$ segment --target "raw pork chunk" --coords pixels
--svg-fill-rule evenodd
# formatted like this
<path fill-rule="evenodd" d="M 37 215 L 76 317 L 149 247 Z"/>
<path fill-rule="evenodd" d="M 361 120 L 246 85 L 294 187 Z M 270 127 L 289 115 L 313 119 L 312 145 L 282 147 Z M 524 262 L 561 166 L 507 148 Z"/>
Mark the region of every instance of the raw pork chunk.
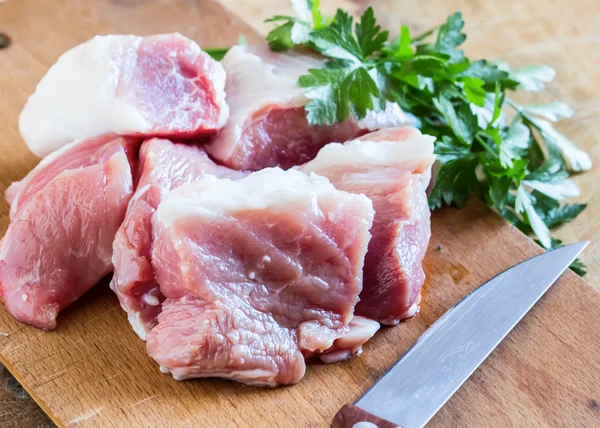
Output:
<path fill-rule="evenodd" d="M 273 386 L 296 383 L 305 373 L 304 356 L 327 352 L 339 339 L 350 335 L 354 308 L 362 287 L 362 268 L 374 213 L 369 198 L 336 190 L 325 178 L 276 168 L 263 170 L 238 181 L 208 177 L 169 193 L 153 216 L 155 239 L 152 252 L 152 260 L 161 290 L 166 297 L 157 325 L 148 335 L 147 348 L 149 355 L 159 363 L 162 371 L 170 373 L 177 379 L 200 377 L 222 377 L 253 385 Z"/>
<path fill-rule="evenodd" d="M 318 68 L 322 66 L 322 60 L 307 54 L 292 52 L 285 54 L 271 52 L 267 45 L 252 46 L 233 46 L 221 61 L 227 73 L 227 102 L 231 111 L 231 118 L 216 139 L 212 140 L 207 149 L 213 157 L 234 169 L 259 170 L 266 167 L 279 166 L 285 169 L 302 164 L 313 158 L 322 146 L 333 141 L 345 141 L 372 130 L 405 124 L 409 121 L 396 104 L 389 104 L 387 109 L 379 113 L 370 112 L 368 117 L 359 122 L 354 119 L 348 119 L 344 123 L 330 126 L 310 126 L 306 120 L 304 107 L 308 101 L 304 94 L 305 90 L 297 85 L 298 78 L 307 73 L 309 68 Z"/>
<path fill-rule="evenodd" d="M 108 132 L 124 135 L 164 136 L 180 138 L 214 135 L 226 122 L 228 110 L 224 100 L 225 75 L 222 66 L 203 52 L 195 42 L 178 34 L 142 37 L 129 35 L 99 36 L 64 53 L 42 79 L 26 104 L 19 119 L 19 129 L 24 140 L 34 154 L 43 156 L 76 139 L 89 138 Z"/>
<path fill-rule="evenodd" d="M 151 217 L 167 192 L 184 184 L 194 182 L 206 174 L 235 179 L 243 177 L 244 173 L 216 165 L 200 147 L 176 143 L 162 139 L 150 139 L 143 143 L 139 155 L 139 181 L 134 195 L 129 204 L 125 219 L 118 231 L 113 246 L 113 255 L 114 273 L 111 285 L 128 315 L 129 320 L 137 334 L 144 340 L 150 329 L 156 325 L 156 318 L 161 309 L 161 303 L 164 299 L 155 280 L 150 255 L 152 240 L 152 232 Z"/>
<path fill-rule="evenodd" d="M 431 166 L 434 160 L 433 147 L 434 138 L 421 134 L 416 128 L 391 128 L 368 134 L 344 144 L 329 144 L 320 151 L 315 159 L 301 167 L 303 171 L 325 176 L 340 190 L 368 195 L 376 212 L 364 268 L 364 286 L 356 310 L 357 314 L 391 325 L 416 314 L 419 310 L 420 294 L 425 277 L 422 267 L 422 263 L 430 236 L 430 214 L 425 191 L 430 180 Z"/>
<path fill-rule="evenodd" d="M 0 242 L 0 291 L 5 307 L 16 320 L 46 330 L 55 329 L 57 313 L 78 298 L 112 270 L 111 257 L 114 236 L 125 215 L 127 204 L 133 192 L 132 168 L 135 162 L 138 142 L 111 135 L 67 145 L 46 158 L 20 182 L 12 185 L 7 192 L 11 205 L 11 222 L 4 237 Z"/>

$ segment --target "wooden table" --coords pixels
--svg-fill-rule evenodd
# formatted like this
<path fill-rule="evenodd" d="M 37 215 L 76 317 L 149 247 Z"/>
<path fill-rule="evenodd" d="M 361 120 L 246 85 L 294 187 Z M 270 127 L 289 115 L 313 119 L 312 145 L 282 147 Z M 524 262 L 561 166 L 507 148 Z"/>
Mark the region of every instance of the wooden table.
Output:
<path fill-rule="evenodd" d="M 600 163 L 600 146 L 595 142 L 600 133 L 600 121 L 596 118 L 600 108 L 600 68 L 596 66 L 600 60 L 600 30 L 597 25 L 600 3 L 592 1 L 542 0 L 490 2 L 483 0 L 376 0 L 371 2 L 380 20 L 390 28 L 398 28 L 400 23 L 407 23 L 416 30 L 424 30 L 443 21 L 453 10 L 461 10 L 467 23 L 466 32 L 470 36 L 465 47 L 470 57 L 502 58 L 516 67 L 538 62 L 548 64 L 557 70 L 557 78 L 542 96 L 527 98 L 539 102 L 560 99 L 570 104 L 577 111 L 574 118 L 559 125 L 559 129 L 590 153 L 595 163 Z M 38 8 L 19 14 L 32 17 L 22 24 L 30 27 L 31 37 L 40 40 L 39 49 L 18 58 L 18 64 L 4 61 L 0 50 L 0 124 L 5 133 L 10 133 L 10 139 L 16 142 L 16 117 L 27 95 L 23 88 L 32 88 L 34 83 L 19 67 L 29 63 L 42 73 L 39 63 L 49 64 L 56 59 L 47 57 L 41 42 L 53 43 L 52 22 L 44 23 L 44 8 L 60 7 L 60 2 L 40 1 Z M 591 205 L 575 222 L 560 229 L 557 235 L 568 242 L 589 238 L 592 242 L 583 257 L 590 271 L 586 280 L 600 290 L 600 231 L 596 226 L 600 225 L 600 215 L 598 211 L 600 192 L 595 184 L 600 177 L 600 167 L 575 178 L 582 189 L 582 199 Z M 52 426 L 51 422 L 4 369 L 0 391 L 0 427 L 38 427 Z M 189 0 L 191 13 L 195 10 L 194 3 L 198 2 L 214 4 L 207 9 L 225 7 L 247 25 L 248 31 L 253 29 L 265 34 L 269 27 L 263 20 L 271 15 L 291 13 L 289 5 L 284 0 Z M 12 148 L 4 146 L 0 153 L 0 191 L 4 191 L 10 181 L 20 179 L 20 172 L 11 176 L 11 171 L 21 171 L 32 167 L 36 161 L 34 157 L 15 157 Z M 338 6 L 357 13 L 368 5 L 369 1 L 323 0 L 325 10 L 331 12 Z M 143 30 L 144 22 L 120 22 L 116 30 L 135 33 Z M 120 7 L 133 8 L 142 7 L 151 0 L 109 0 Z M 11 16 L 3 16 L 3 6 L 0 1 L 0 33 Z M 64 14 L 77 21 L 79 10 L 64 10 Z M 72 43 L 62 48 L 67 49 L 81 40 L 74 29 Z M 197 30 L 188 28 L 180 28 L 185 35 Z M 9 6 L 14 10 L 22 7 L 13 3 Z M 23 40 L 16 39 L 12 42 L 18 46 Z M 0 213 L 5 214 L 7 207 L 2 205 Z"/>

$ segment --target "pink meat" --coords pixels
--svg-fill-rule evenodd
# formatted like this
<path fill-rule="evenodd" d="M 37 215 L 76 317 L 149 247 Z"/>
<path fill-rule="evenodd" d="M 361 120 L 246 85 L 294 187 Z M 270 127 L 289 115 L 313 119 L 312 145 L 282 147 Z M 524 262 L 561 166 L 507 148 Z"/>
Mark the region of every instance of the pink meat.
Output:
<path fill-rule="evenodd" d="M 303 377 L 306 369 L 303 355 L 298 348 L 296 335 L 294 331 L 287 328 L 282 328 L 273 315 L 256 310 L 241 298 L 233 294 L 228 297 L 228 301 L 209 302 L 203 299 L 187 296 L 167 300 L 163 305 L 163 310 L 158 317 L 159 325 L 150 332 L 147 345 L 149 354 L 161 365 L 161 371 L 169 373 L 177 380 L 204 377 L 216 377 L 229 379 L 249 385 L 273 387 L 282 384 L 294 384 Z"/>
<path fill-rule="evenodd" d="M 271 386 L 296 383 L 305 372 L 304 355 L 320 354 L 333 347 L 336 340 L 349 334 L 354 309 L 361 287 L 361 275 L 373 214 L 369 198 L 337 190 L 322 177 L 309 177 L 299 172 L 265 169 L 238 181 L 224 180 L 209 177 L 171 192 L 161 204 L 153 217 L 155 236 L 152 258 L 161 292 L 167 297 L 157 324 L 148 335 L 147 350 L 165 372 L 170 372 L 177 379 L 196 377 L 224 377 L 248 384 Z"/>
<path fill-rule="evenodd" d="M 225 124 L 228 114 L 224 91 L 225 75 L 222 66 L 203 52 L 195 42 L 179 34 L 168 34 L 143 37 L 128 35 L 99 36 L 64 53 L 42 79 L 24 107 L 19 120 L 20 132 L 32 152 L 41 157 L 76 139 L 85 139 L 108 132 L 134 136 L 162 136 L 180 139 L 185 138 L 213 136 Z"/>
<path fill-rule="evenodd" d="M 136 191 L 129 204 L 125 220 L 117 232 L 113 246 L 113 256 L 114 272 L 111 287 L 117 295 L 123 308 L 128 314 L 130 322 L 139 336 L 144 340 L 149 330 L 156 325 L 156 318 L 161 310 L 161 303 L 164 299 L 155 280 L 150 255 L 152 240 L 152 232 L 151 217 L 167 192 L 184 184 L 193 182 L 206 175 L 236 179 L 240 178 L 245 174 L 215 164 L 200 147 L 176 143 L 162 139 L 150 139 L 142 144 L 139 155 L 138 183 Z"/>
<path fill-rule="evenodd" d="M 230 120 L 217 137 L 207 147 L 207 151 L 215 158 L 231 168 L 249 170 L 259 170 L 266 167 L 278 166 L 285 169 L 307 162 L 315 156 L 320 148 L 333 141 L 345 141 L 375 129 L 407 123 L 407 118 L 395 104 L 389 104 L 385 111 L 376 114 L 372 111 L 367 118 L 360 121 L 350 118 L 343 123 L 329 126 L 312 126 L 307 123 L 304 107 L 309 100 L 304 96 L 304 89 L 297 85 L 299 76 L 306 74 L 309 68 L 318 68 L 322 66 L 322 60 L 307 54 L 292 52 L 285 54 L 271 52 L 266 45 L 253 46 L 233 46 L 222 61 L 227 74 L 226 94 L 231 113 Z"/>
<path fill-rule="evenodd" d="M 424 136 L 415 128 L 390 128 L 365 135 L 344 144 L 331 144 L 323 148 L 314 160 L 302 166 L 300 170 L 325 176 L 339 189 L 368 196 L 372 201 L 376 213 L 371 231 L 372 237 L 365 260 L 364 275 L 364 286 L 356 310 L 356 314 L 391 325 L 418 313 L 421 289 L 425 278 L 422 263 L 430 236 L 430 214 L 425 190 L 429 182 L 431 167 L 434 159 L 433 150 L 433 137 Z"/>
<path fill-rule="evenodd" d="M 116 231 L 124 217 L 127 204 L 133 192 L 132 170 L 137 142 L 112 136 L 105 136 L 66 146 L 42 162 L 23 180 L 13 187 L 11 224 L 0 244 L 0 291 L 5 307 L 16 320 L 46 330 L 55 329 L 57 313 L 78 298 L 112 270 L 111 258 L 112 244 Z"/>
<path fill-rule="evenodd" d="M 10 219 L 14 218 L 18 210 L 60 173 L 67 170 L 83 168 L 103 162 L 115 153 L 125 151 L 132 164 L 136 158 L 135 148 L 130 144 L 123 143 L 116 134 L 109 133 L 83 142 L 74 142 L 47 156 L 21 181 L 12 183 L 6 191 L 5 197 L 10 204 Z"/>

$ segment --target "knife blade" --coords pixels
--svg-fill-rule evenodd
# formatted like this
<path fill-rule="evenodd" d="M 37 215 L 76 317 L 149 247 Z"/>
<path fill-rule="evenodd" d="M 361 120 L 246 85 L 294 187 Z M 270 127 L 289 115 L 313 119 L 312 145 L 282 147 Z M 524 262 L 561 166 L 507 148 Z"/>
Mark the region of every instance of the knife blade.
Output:
<path fill-rule="evenodd" d="M 381 378 L 353 404 L 347 404 L 337 413 L 333 423 L 335 428 L 389 428 L 399 426 L 405 428 L 423 427 L 489 355 L 577 257 L 587 245 L 587 241 L 567 246 L 536 256 L 510 268 L 475 289 L 441 317 L 404 353 Z"/>

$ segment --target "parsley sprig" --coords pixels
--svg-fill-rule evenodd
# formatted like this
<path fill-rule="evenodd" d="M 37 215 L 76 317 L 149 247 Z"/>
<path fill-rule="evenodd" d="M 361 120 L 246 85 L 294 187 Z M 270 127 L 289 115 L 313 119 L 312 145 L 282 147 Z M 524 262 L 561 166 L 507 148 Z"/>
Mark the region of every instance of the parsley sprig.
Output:
<path fill-rule="evenodd" d="M 278 24 L 266 37 L 272 50 L 280 52 L 302 45 L 322 55 L 327 60 L 322 68 L 308 70 L 299 80 L 309 101 L 305 107 L 308 121 L 316 126 L 341 122 L 351 115 L 361 119 L 371 110 L 379 111 L 389 101 L 398 103 L 424 133 L 436 136 L 437 174 L 428 200 L 432 209 L 451 204 L 463 206 L 472 194 L 477 194 L 507 220 L 526 233 L 535 235 L 539 244 L 548 250 L 560 246 L 561 242 L 551 237 L 550 229 L 572 220 L 585 209 L 586 204 L 566 203 L 566 199 L 579 196 L 580 190 L 570 178 L 570 173 L 591 169 L 591 158 L 554 128 L 553 123 L 574 113 L 565 103 L 521 106 L 508 96 L 515 91 L 541 91 L 554 77 L 555 71 L 549 66 L 534 66 L 513 70 L 504 62 L 469 59 L 460 47 L 467 37 L 463 32 L 464 22 L 459 12 L 452 14 L 442 25 L 418 36 L 412 36 L 409 28 L 403 25 L 397 37 L 390 39 L 389 33 L 378 25 L 372 8 L 368 8 L 357 22 L 346 12 L 339 9 L 333 18 L 321 14 L 319 0 L 291 0 L 297 16 L 276 16 L 266 21 Z M 581 275 L 585 274 L 585 267 L 578 261 L 571 267 Z"/>

